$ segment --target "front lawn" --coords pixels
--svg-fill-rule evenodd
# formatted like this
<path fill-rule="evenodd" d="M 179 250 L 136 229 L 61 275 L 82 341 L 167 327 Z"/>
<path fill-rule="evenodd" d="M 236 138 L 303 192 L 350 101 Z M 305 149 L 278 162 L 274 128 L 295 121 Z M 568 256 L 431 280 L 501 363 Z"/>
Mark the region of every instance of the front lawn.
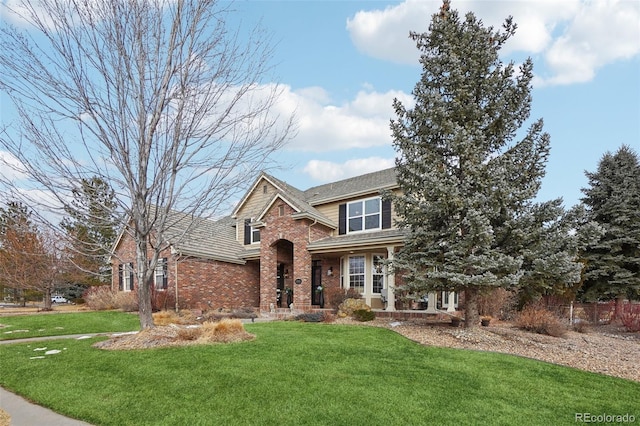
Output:
<path fill-rule="evenodd" d="M 0 346 L 0 385 L 62 413 L 99 425 L 373 425 L 575 424 L 575 413 L 622 415 L 629 413 L 639 419 L 640 383 L 595 374 L 509 355 L 421 346 L 389 330 L 370 327 L 288 322 L 246 324 L 246 330 L 257 335 L 254 341 L 236 344 L 126 351 L 103 351 L 90 347 L 98 339 L 50 341 L 39 345 L 16 344 Z M 49 350 L 61 352 L 43 356 Z"/>
<path fill-rule="evenodd" d="M 89 312 L 67 313 L 52 313 L 33 315 L 21 315 L 0 317 L 0 340 L 20 339 L 34 337 L 68 335 L 87 333 L 116 332 L 139 330 L 140 326 L 139 317 L 135 314 L 113 311 L 91 311 Z"/>

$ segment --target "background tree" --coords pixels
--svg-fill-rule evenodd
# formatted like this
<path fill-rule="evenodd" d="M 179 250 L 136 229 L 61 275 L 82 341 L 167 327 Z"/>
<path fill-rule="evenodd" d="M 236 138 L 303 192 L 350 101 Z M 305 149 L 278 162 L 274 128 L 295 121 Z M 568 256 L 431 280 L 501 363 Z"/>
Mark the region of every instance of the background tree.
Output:
<path fill-rule="evenodd" d="M 536 301 L 542 296 L 558 296 L 567 302 L 575 300 L 576 293 L 581 285 L 581 273 L 583 266 L 578 255 L 585 242 L 599 238 L 599 233 L 592 223 L 579 222 L 582 216 L 576 207 L 565 213 L 560 198 L 547 202 L 534 204 L 528 213 L 516 219 L 515 223 L 518 228 L 529 230 L 519 239 L 514 239 L 513 250 L 522 252 L 523 262 L 522 268 L 523 274 L 518 287 L 520 307 Z"/>
<path fill-rule="evenodd" d="M 81 180 L 81 189 L 73 191 L 74 200 L 72 201 L 74 208 L 67 208 L 68 216 L 62 221 L 61 226 L 66 232 L 68 260 L 74 267 L 69 269 L 67 279 L 70 283 L 88 286 L 111 283 L 111 268 L 109 262 L 111 250 L 117 236 L 117 205 L 115 201 L 115 194 L 106 181 L 99 177 Z"/>
<path fill-rule="evenodd" d="M 44 309 L 48 311 L 51 307 L 51 293 L 55 286 L 55 278 L 52 273 L 53 267 L 52 258 L 48 252 L 39 229 L 32 220 L 31 213 L 26 206 L 18 202 L 9 202 L 6 208 L 0 208 L 0 273 L 4 286 L 15 290 L 17 297 L 22 299 L 22 304 L 26 304 L 29 292 L 44 293 Z"/>
<path fill-rule="evenodd" d="M 586 262 L 585 277 L 581 295 L 585 300 L 640 299 L 640 160 L 637 153 L 627 146 L 622 146 L 616 153 L 612 154 L 608 152 L 602 157 L 595 172 L 585 172 L 590 186 L 581 190 L 585 195 L 582 201 L 591 220 L 599 224 L 605 232 L 600 240 L 587 246 L 582 255 Z"/>
<path fill-rule="evenodd" d="M 525 252 L 523 245 L 529 235 L 540 230 L 540 224 L 554 222 L 559 212 L 556 204 L 533 208 L 549 151 L 549 135 L 543 132 L 542 120 L 535 121 L 517 142 L 516 134 L 530 116 L 532 63 L 528 58 L 517 72 L 512 62 L 505 66 L 499 59 L 499 51 L 517 29 L 511 18 L 507 18 L 501 31 L 486 27 L 470 12 L 462 19 L 445 1 L 439 13 L 433 15 L 428 33 L 410 33 L 421 53 L 422 76 L 413 91 L 415 106 L 410 110 L 396 99 L 393 105 L 398 118 L 391 122 L 394 145 L 399 154 L 396 162 L 399 185 L 404 194 L 393 200 L 399 217 L 398 225 L 407 229 L 409 234 L 395 261 L 395 267 L 404 271 L 404 283 L 397 290 L 419 293 L 435 290 L 464 291 L 466 326 L 475 326 L 479 323 L 477 300 L 482 291 L 497 287 L 514 288 L 534 278 L 572 281 L 580 265 L 572 265 L 566 254 L 552 260 L 547 254 L 534 263 L 535 254 Z M 562 250 L 564 244 L 558 243 L 555 248 L 540 244 L 539 250 Z M 549 232 L 555 238 L 563 238 L 560 232 Z"/>
<path fill-rule="evenodd" d="M 281 90 L 278 85 L 260 83 L 269 78 L 271 51 L 269 39 L 258 27 L 246 32 L 227 28 L 228 4 L 212 0 L 120 0 L 88 2 L 65 0 L 23 1 L 2 5 L 13 19 L 26 23 L 23 31 L 3 20 L 0 43 L 0 64 L 3 76 L 0 87 L 12 100 L 20 116 L 19 135 L 0 134 L 0 146 L 19 160 L 19 165 L 2 164 L 27 177 L 17 182 L 4 181 L 5 186 L 24 197 L 32 193 L 21 188 L 43 190 L 55 200 L 46 204 L 46 198 L 31 199 L 28 204 L 75 211 L 73 191 L 82 192 L 84 179 L 96 175 L 112 187 L 122 221 L 118 224 L 136 243 L 136 287 L 139 298 L 141 328 L 153 327 L 150 290 L 159 254 L 168 247 L 166 235 L 173 227 L 171 210 L 206 219 L 220 213 L 249 182 L 248 175 L 266 166 L 270 154 L 282 146 L 288 136 L 293 118 L 280 119 L 274 110 Z M 183 226 L 182 235 L 188 234 L 191 226 Z M 178 243 L 180 235 L 172 235 Z"/>

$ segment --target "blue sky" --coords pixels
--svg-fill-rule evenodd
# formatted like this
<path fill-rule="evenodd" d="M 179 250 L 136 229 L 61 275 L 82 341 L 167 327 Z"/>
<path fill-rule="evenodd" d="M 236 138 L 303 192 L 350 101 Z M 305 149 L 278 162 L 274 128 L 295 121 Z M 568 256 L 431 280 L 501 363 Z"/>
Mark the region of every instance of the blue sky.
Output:
<path fill-rule="evenodd" d="M 297 136 L 278 157 L 285 167 L 274 175 L 303 190 L 314 185 L 392 166 L 395 153 L 391 145 L 389 121 L 393 116 L 391 100 L 395 97 L 411 102 L 410 93 L 421 73 L 417 60 L 418 51 L 407 36 L 410 30 L 424 32 L 441 1 L 248 1 L 235 4 L 245 24 L 261 19 L 276 41 L 275 74 L 286 89 L 285 98 L 296 105 L 300 128 Z M 531 120 L 543 117 L 546 131 L 551 135 L 551 153 L 539 200 L 563 197 L 566 208 L 576 204 L 581 196 L 580 188 L 588 186 L 584 171 L 595 171 L 599 160 L 606 151 L 613 152 L 625 143 L 640 153 L 640 1 L 460 1 L 452 0 L 452 7 L 463 13 L 470 10 L 490 25 L 498 26 L 511 14 L 520 28 L 505 50 L 502 60 L 520 62 L 529 55 L 534 61 L 535 79 Z"/>
<path fill-rule="evenodd" d="M 278 111 L 286 116 L 295 110 L 298 121 L 298 133 L 276 157 L 283 168 L 272 172 L 275 176 L 301 189 L 393 166 L 396 153 L 392 148 L 389 123 L 394 116 L 391 104 L 393 97 L 411 104 L 411 91 L 419 78 L 418 51 L 408 37 L 409 31 L 426 32 L 432 15 L 441 5 L 441 0 L 373 1 L 236 1 L 231 25 L 251 26 L 260 20 L 275 42 L 274 79 L 284 87 Z M 520 29 L 503 50 L 503 61 L 521 62 L 526 57 L 533 57 L 535 75 L 531 121 L 543 117 L 546 131 L 551 135 L 551 153 L 539 200 L 563 197 L 567 208 L 579 202 L 581 188 L 588 186 L 584 171 L 595 171 L 604 152 L 613 152 L 625 143 L 640 153 L 640 2 L 636 0 L 561 0 L 514 1 L 452 0 L 452 6 L 462 14 L 471 10 L 488 25 L 498 26 L 511 14 Z M 10 111 L 3 98 L 2 122 L 11 119 Z"/>

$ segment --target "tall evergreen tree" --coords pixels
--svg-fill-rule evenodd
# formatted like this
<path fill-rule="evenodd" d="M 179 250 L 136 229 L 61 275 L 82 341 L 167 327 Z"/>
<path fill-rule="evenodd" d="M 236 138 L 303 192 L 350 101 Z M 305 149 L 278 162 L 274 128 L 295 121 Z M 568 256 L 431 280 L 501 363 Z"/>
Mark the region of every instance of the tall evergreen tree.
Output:
<path fill-rule="evenodd" d="M 590 187 L 582 189 L 585 196 L 582 200 L 592 221 L 598 223 L 604 230 L 604 234 L 598 242 L 590 245 L 585 249 L 583 256 L 586 262 L 585 279 L 581 295 L 587 300 L 631 298 L 640 300 L 640 160 L 637 153 L 627 146 L 622 146 L 614 155 L 608 152 L 601 158 L 596 172 L 586 172 Z"/>
<path fill-rule="evenodd" d="M 110 273 L 109 256 L 116 237 L 118 219 L 116 212 L 117 208 L 114 191 L 104 179 L 96 176 L 90 179 L 82 179 L 80 188 L 72 190 L 74 198 L 72 202 L 73 208 L 65 209 L 68 216 L 63 220 L 61 226 L 67 232 L 68 246 L 68 258 L 75 267 L 75 271 L 70 271 L 68 279 L 76 284 L 96 285 L 110 282 Z"/>
<path fill-rule="evenodd" d="M 502 31 L 487 27 L 471 12 L 461 19 L 445 0 L 439 13 L 434 14 L 427 33 L 410 33 L 421 53 L 422 76 L 413 90 L 416 105 L 410 110 L 396 99 L 393 104 L 397 117 L 391 124 L 395 148 L 398 152 L 397 166 L 398 182 L 404 194 L 394 198 L 399 226 L 406 228 L 409 234 L 395 261 L 395 267 L 404 271 L 403 283 L 398 290 L 419 293 L 432 290 L 465 291 L 466 326 L 474 326 L 479 322 L 477 300 L 483 290 L 499 287 L 516 288 L 533 264 L 525 261 L 533 255 L 524 251 L 524 240 L 559 212 L 547 208 L 544 221 L 535 217 L 533 199 L 539 189 L 549 151 L 549 135 L 543 132 L 542 120 L 535 121 L 518 142 L 515 135 L 529 117 L 531 101 L 532 60 L 526 59 L 517 73 L 513 63 L 505 65 L 499 59 L 499 51 L 515 32 L 516 26 L 510 17 L 505 20 Z M 537 268 L 556 281 L 575 281 L 580 267 L 565 256 L 556 263 L 542 261 Z M 562 244 L 557 244 L 554 250 L 562 251 Z"/>

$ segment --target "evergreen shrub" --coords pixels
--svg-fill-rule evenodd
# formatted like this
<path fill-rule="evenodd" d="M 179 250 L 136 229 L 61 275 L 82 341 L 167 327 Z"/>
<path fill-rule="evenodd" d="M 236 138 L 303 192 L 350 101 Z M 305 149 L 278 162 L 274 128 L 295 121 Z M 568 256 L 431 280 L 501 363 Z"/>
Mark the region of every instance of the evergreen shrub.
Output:
<path fill-rule="evenodd" d="M 375 319 L 375 312 L 369 310 L 363 309 L 356 309 L 358 310 L 354 310 L 352 315 L 353 319 L 358 320 L 356 321 L 364 322 L 371 321 Z"/>

